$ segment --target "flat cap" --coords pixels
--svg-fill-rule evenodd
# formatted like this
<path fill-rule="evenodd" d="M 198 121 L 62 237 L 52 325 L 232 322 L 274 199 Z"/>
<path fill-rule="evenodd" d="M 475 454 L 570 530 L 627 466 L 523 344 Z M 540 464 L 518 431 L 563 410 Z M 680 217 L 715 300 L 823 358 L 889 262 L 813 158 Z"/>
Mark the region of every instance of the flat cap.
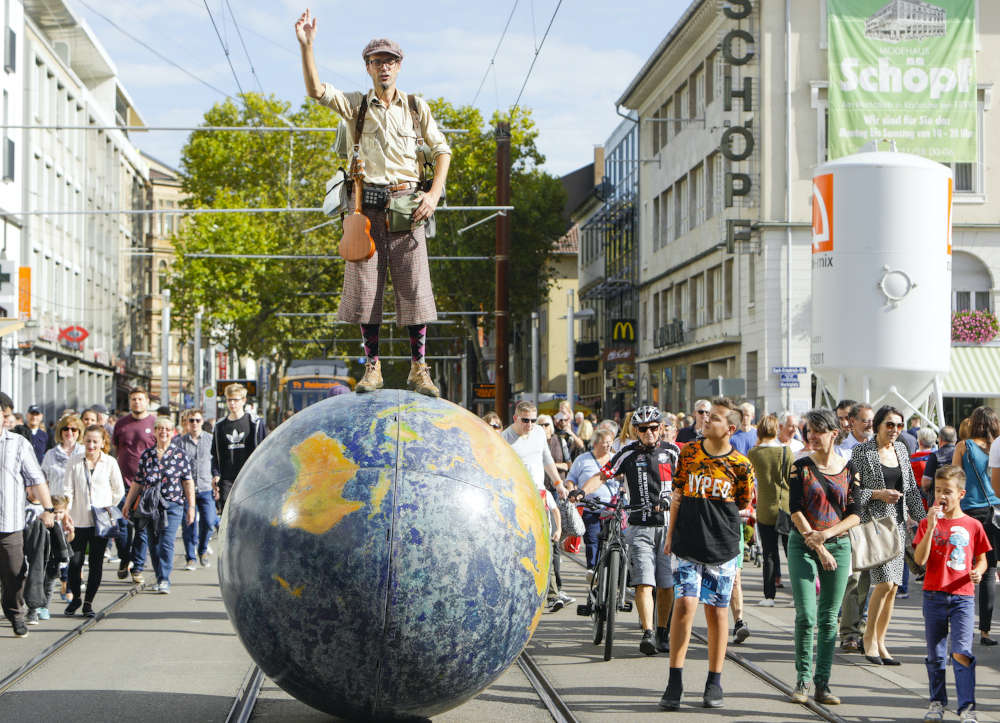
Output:
<path fill-rule="evenodd" d="M 393 55 L 400 59 L 403 59 L 403 52 L 398 44 L 386 38 L 377 38 L 370 41 L 365 47 L 362 54 L 366 62 L 370 55 L 377 53 L 384 53 Z"/>

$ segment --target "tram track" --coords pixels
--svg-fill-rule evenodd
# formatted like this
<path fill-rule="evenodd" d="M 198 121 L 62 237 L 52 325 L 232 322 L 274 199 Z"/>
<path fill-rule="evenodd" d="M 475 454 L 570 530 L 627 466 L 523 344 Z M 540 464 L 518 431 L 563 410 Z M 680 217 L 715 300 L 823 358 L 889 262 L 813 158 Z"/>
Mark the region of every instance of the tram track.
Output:
<path fill-rule="evenodd" d="M 142 586 L 135 585 L 96 612 L 93 618 L 84 618 L 82 622 L 67 632 L 47 647 L 36 654 L 26 662 L 0 680 L 0 696 L 55 655 L 96 625 L 115 609 L 136 595 L 142 590 Z"/>

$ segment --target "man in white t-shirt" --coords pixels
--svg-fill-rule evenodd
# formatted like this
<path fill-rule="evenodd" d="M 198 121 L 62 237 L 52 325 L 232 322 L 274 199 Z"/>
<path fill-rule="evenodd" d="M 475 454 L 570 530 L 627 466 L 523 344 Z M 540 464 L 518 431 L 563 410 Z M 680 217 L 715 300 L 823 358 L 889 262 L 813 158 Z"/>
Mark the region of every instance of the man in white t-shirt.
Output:
<path fill-rule="evenodd" d="M 790 452 L 794 455 L 801 451 L 804 446 L 803 442 L 795 437 L 798 427 L 798 416 L 789 411 L 784 411 L 779 418 L 779 424 L 778 441 L 783 445 L 789 447 Z"/>
<path fill-rule="evenodd" d="M 551 454 L 545 432 L 536 424 L 538 416 L 536 406 L 528 402 L 519 402 L 515 408 L 514 422 L 501 433 L 503 439 L 511 445 L 527 468 L 536 486 L 542 495 L 552 523 L 553 554 L 558 555 L 557 545 L 561 537 L 560 516 L 552 496 L 545 487 L 546 474 L 559 497 L 565 498 L 567 494 Z M 548 598 L 549 611 L 556 612 L 574 600 L 560 592 L 555 575 L 555 564 L 550 566 Z"/>

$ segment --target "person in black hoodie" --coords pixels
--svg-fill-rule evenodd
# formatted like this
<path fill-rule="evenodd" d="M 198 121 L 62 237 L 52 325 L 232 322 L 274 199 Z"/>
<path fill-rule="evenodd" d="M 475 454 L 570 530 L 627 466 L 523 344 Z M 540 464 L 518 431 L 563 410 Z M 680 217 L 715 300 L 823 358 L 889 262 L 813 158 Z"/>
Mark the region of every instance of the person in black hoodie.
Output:
<path fill-rule="evenodd" d="M 221 514 L 236 478 L 252 452 L 266 435 L 266 428 L 261 418 L 254 417 L 245 411 L 247 392 L 246 388 L 238 383 L 231 383 L 224 390 L 228 412 L 227 416 L 216 423 L 213 431 L 212 452 L 212 466 L 219 471 L 219 476 L 213 480 L 213 491 L 217 500 L 219 513 Z"/>

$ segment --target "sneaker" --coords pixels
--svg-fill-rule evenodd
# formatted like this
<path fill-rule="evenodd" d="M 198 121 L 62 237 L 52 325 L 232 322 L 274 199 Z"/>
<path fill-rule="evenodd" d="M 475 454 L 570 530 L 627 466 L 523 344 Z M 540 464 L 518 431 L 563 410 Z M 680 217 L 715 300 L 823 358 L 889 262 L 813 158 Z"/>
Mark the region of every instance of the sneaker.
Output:
<path fill-rule="evenodd" d="M 657 652 L 664 653 L 669 653 L 669 629 L 665 627 L 657 627 L 655 635 L 655 644 Z"/>
<path fill-rule="evenodd" d="M 15 636 L 21 638 L 28 636 L 28 630 L 24 621 L 20 620 L 16 620 L 12 623 L 13 631 Z"/>
<path fill-rule="evenodd" d="M 163 580 L 165 581 L 160 582 L 156 589 L 159 594 L 169 594 L 171 585 L 169 581 Z"/>
<path fill-rule="evenodd" d="M 144 578 L 142 572 L 136 572 L 131 575 L 132 582 L 138 585 L 142 585 L 144 582 Z"/>
<path fill-rule="evenodd" d="M 183 569 L 186 571 L 194 571 L 196 568 L 194 560 L 188 560 L 185 565 Z"/>
<path fill-rule="evenodd" d="M 49 612 L 48 608 L 43 607 L 37 609 L 37 612 L 39 620 L 49 620 L 51 617 L 50 610 Z"/>
<path fill-rule="evenodd" d="M 733 636 L 735 644 L 742 644 L 750 635 L 750 630 L 744 621 L 738 620 L 735 624 L 733 632 Z"/>
<path fill-rule="evenodd" d="M 854 639 L 847 639 L 842 642 L 841 647 L 842 652 L 859 652 L 860 646 L 858 640 Z"/>
<path fill-rule="evenodd" d="M 411 369 L 407 379 L 407 387 L 411 390 L 421 394 L 433 397 L 440 397 L 440 391 L 431 379 L 427 363 L 413 361 L 411 364 Z"/>
<path fill-rule="evenodd" d="M 24 620 L 25 624 L 30 625 L 39 625 L 39 617 L 37 609 L 29 609 L 26 615 Z"/>
<path fill-rule="evenodd" d="M 774 599 L 764 598 L 758 602 L 758 606 L 763 607 L 774 607 L 775 603 Z"/>
<path fill-rule="evenodd" d="M 939 701 L 931 701 L 928 709 L 923 718 L 923 721 L 927 722 L 932 721 L 943 721 L 945 709 L 943 704 Z"/>
<path fill-rule="evenodd" d="M 978 718 L 976 710 L 971 707 L 972 706 L 967 706 L 965 710 L 959 713 L 960 717 L 961 723 L 978 723 Z"/>
<path fill-rule="evenodd" d="M 383 387 L 383 380 L 381 372 L 380 360 L 376 359 L 375 361 L 367 361 L 364 374 L 361 380 L 355 385 L 355 392 L 362 393 L 371 392 Z"/>
<path fill-rule="evenodd" d="M 806 703 L 808 699 L 808 682 L 799 680 L 796 684 L 790 696 L 791 700 L 796 703 Z"/>
<path fill-rule="evenodd" d="M 211 567 L 211 566 L 207 559 L 207 552 L 205 554 L 198 557 L 199 563 L 202 568 L 207 568 Z"/>
<path fill-rule="evenodd" d="M 721 685 L 712 683 L 706 684 L 703 699 L 703 706 L 706 708 L 721 708 L 723 705 L 723 691 Z"/>
<path fill-rule="evenodd" d="M 96 617 L 96 613 L 93 609 L 92 604 L 84 601 L 82 608 L 82 614 L 84 617 L 91 618 Z"/>
<path fill-rule="evenodd" d="M 210 556 L 214 554 L 214 552 L 211 546 L 212 545 L 207 545 L 206 548 L 205 554 L 206 556 Z"/>
<path fill-rule="evenodd" d="M 680 686 L 676 691 L 671 691 L 669 684 L 659 702 L 659 707 L 664 710 L 671 711 L 675 711 L 679 709 L 683 690 Z"/>
<path fill-rule="evenodd" d="M 132 567 L 131 563 L 128 563 L 124 565 L 120 565 L 117 574 L 118 579 L 124 580 L 128 577 L 130 568 Z"/>
<path fill-rule="evenodd" d="M 78 599 L 75 599 L 69 603 L 64 611 L 64 615 L 68 616 L 72 616 L 79 609 L 82 604 L 82 601 Z"/>
<path fill-rule="evenodd" d="M 563 601 L 564 605 L 568 605 L 572 604 L 576 602 L 576 598 L 570 596 L 563 592 L 560 592 L 558 596 Z"/>
<path fill-rule="evenodd" d="M 827 705 L 838 705 L 841 703 L 840 698 L 831 693 L 829 686 L 824 684 L 816 686 L 814 697 L 815 702 Z"/>
<path fill-rule="evenodd" d="M 643 630 L 642 637 L 639 646 L 639 651 L 648 656 L 655 655 L 657 652 L 656 646 L 654 640 L 654 631 L 650 629 L 651 630 Z"/>
<path fill-rule="evenodd" d="M 557 597 L 551 604 L 548 611 L 552 613 L 557 612 L 563 608 L 566 604 L 561 599 Z"/>

